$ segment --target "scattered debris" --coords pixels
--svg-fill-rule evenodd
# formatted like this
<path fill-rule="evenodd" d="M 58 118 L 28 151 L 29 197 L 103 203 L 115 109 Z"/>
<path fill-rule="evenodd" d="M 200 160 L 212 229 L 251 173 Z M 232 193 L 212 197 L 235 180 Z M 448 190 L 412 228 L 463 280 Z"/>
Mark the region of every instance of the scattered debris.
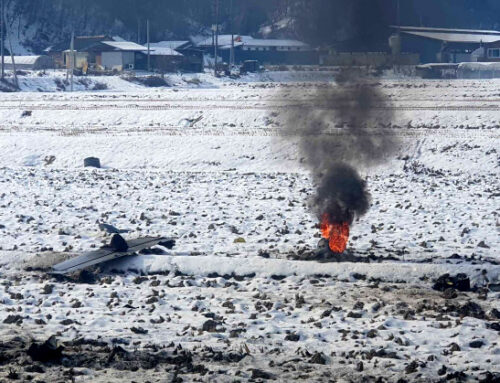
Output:
<path fill-rule="evenodd" d="M 84 254 L 53 266 L 53 273 L 64 274 L 73 272 L 108 261 L 137 253 L 144 249 L 150 248 L 165 242 L 172 241 L 171 239 L 160 237 L 156 238 L 150 237 L 145 237 L 132 240 L 127 242 L 119 234 L 115 234 L 112 238 L 110 245 L 105 246 L 98 250 Z"/>
<path fill-rule="evenodd" d="M 48 166 L 54 163 L 56 159 L 57 158 L 53 155 L 49 155 L 51 156 L 46 156 L 44 159 L 45 165 Z"/>
<path fill-rule="evenodd" d="M 129 232 L 129 230 L 122 230 L 115 227 L 109 224 L 103 223 L 99 223 L 99 229 L 108 233 L 109 234 L 121 234 Z"/>
<path fill-rule="evenodd" d="M 444 291 L 451 288 L 461 291 L 470 291 L 471 288 L 470 283 L 470 279 L 464 273 L 460 273 L 455 276 L 450 276 L 449 274 L 445 274 L 439 277 L 433 285 L 433 289 L 439 291 Z"/>
<path fill-rule="evenodd" d="M 95 157 L 89 157 L 84 159 L 84 167 L 88 167 L 101 168 L 100 159 Z"/>
<path fill-rule="evenodd" d="M 27 352 L 27 353 L 34 361 L 47 362 L 59 359 L 62 357 L 62 352 L 64 348 L 58 344 L 56 337 L 53 335 L 44 342 L 40 344 L 38 343 L 32 343 Z"/>
<path fill-rule="evenodd" d="M 484 342 L 483 340 L 475 340 L 469 343 L 469 347 L 474 348 L 479 348 L 483 347 L 485 343 Z"/>
<path fill-rule="evenodd" d="M 141 327 L 131 327 L 131 331 L 136 334 L 147 334 L 148 332 L 149 331 Z"/>

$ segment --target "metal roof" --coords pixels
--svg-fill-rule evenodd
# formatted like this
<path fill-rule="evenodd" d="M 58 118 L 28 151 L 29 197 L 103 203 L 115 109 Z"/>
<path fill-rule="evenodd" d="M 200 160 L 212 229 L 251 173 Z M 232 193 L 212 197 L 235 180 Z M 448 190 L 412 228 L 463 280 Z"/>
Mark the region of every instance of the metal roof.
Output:
<path fill-rule="evenodd" d="M 162 41 L 150 44 L 151 47 L 158 47 L 174 49 L 174 50 L 177 49 L 182 46 L 190 43 L 190 41 L 186 41 Z"/>
<path fill-rule="evenodd" d="M 307 47 L 307 44 L 296 40 L 280 39 L 253 39 L 243 44 L 249 46 L 259 46 L 259 47 L 263 46 L 276 47 L 280 46 L 287 47 Z"/>
<path fill-rule="evenodd" d="M 240 46 L 242 45 L 252 47 L 307 47 L 307 44 L 296 40 L 282 39 L 256 39 L 250 36 L 243 36 L 235 35 L 234 39 L 235 43 L 235 46 Z M 218 39 L 218 46 L 226 47 L 231 45 L 232 35 L 220 35 Z M 204 40 L 197 45 L 199 46 L 212 46 L 212 37 Z"/>
<path fill-rule="evenodd" d="M 231 49 L 231 44 L 227 45 L 219 46 L 219 49 L 224 50 Z M 235 42 L 234 44 L 234 48 L 235 47 L 243 46 L 244 44 L 240 42 Z"/>
<path fill-rule="evenodd" d="M 442 41 L 453 43 L 491 43 L 495 42 L 500 41 L 500 35 L 482 34 L 451 33 L 437 32 L 430 32 L 408 31 L 403 30 L 402 32 L 406 34 L 427 38 Z"/>
<path fill-rule="evenodd" d="M 150 50 L 150 55 L 159 56 L 183 56 L 182 54 L 170 48 L 166 47 L 152 47 L 151 45 Z M 142 51 L 147 54 L 147 49 L 146 51 Z"/>
<path fill-rule="evenodd" d="M 115 37 L 104 35 L 98 36 L 79 36 L 75 37 L 74 42 L 74 49 L 77 51 L 85 51 L 90 48 L 104 41 L 113 41 L 117 38 Z M 45 49 L 46 52 L 62 52 L 69 49 L 70 45 L 70 39 L 65 41 L 57 44 Z"/>
<path fill-rule="evenodd" d="M 147 50 L 147 48 L 141 45 L 128 41 L 103 41 L 102 43 L 118 50 L 121 51 L 142 51 Z"/>
<path fill-rule="evenodd" d="M 218 45 L 222 46 L 231 44 L 232 36 L 233 35 L 219 35 L 218 38 Z M 235 42 L 242 42 L 244 43 L 248 41 L 254 39 L 250 36 L 242 35 L 236 35 L 234 36 Z M 203 47 L 212 46 L 212 37 L 210 37 L 198 43 L 197 45 Z"/>
<path fill-rule="evenodd" d="M 14 60 L 16 64 L 23 65 L 34 65 L 39 58 L 43 56 L 14 56 Z M 10 55 L 4 56 L 5 64 L 12 64 L 12 60 Z"/>
<path fill-rule="evenodd" d="M 489 34 L 500 35 L 500 31 L 490 30 L 483 30 L 465 29 L 443 28 L 429 27 L 425 27 L 403 26 L 391 25 L 391 27 L 397 29 L 401 29 L 401 31 L 409 31 L 432 32 L 455 33 L 480 34 Z"/>

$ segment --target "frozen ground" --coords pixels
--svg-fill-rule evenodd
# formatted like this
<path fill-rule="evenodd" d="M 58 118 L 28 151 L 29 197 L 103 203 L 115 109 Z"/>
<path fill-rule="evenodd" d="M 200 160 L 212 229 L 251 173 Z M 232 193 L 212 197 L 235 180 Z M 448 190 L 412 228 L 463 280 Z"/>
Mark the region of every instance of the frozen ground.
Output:
<path fill-rule="evenodd" d="M 318 238 L 317 219 L 307 210 L 307 201 L 313 190 L 308 172 L 301 165 L 296 141 L 280 139 L 289 109 L 325 107 L 313 104 L 311 83 L 236 82 L 223 80 L 207 86 L 166 88 L 151 90 L 118 84 L 120 80 L 115 89 L 100 92 L 56 93 L 31 92 L 0 94 L 0 281 L 4 287 L 0 293 L 0 335 L 5 342 L 0 355 L 14 355 L 10 367 L 24 379 L 94 381 L 132 380 L 139 381 L 233 381 L 238 380 L 371 381 L 381 377 L 386 381 L 481 380 L 500 370 L 499 293 L 494 286 L 500 282 L 499 229 L 500 98 L 497 81 L 452 81 L 384 80 L 379 84 L 392 102 L 379 106 L 381 115 L 366 127 L 366 134 L 375 134 L 380 126 L 401 138 L 399 154 L 386 165 L 365 171 L 373 198 L 371 211 L 353 226 L 349 252 L 364 257 L 391 257 L 391 262 L 354 264 L 303 262 L 290 260 L 315 249 Z M 130 231 L 126 236 L 157 235 L 178 237 L 177 246 L 169 254 L 140 256 L 114 263 L 97 273 L 93 284 L 72 280 L 55 280 L 41 271 L 25 271 L 100 245 L 106 239 L 96 223 L 105 222 Z M 55 333 L 66 346 L 64 365 L 34 365 L 21 352 L 33 339 L 44 340 Z M 477 290 L 453 297 L 431 290 L 433 280 L 445 272 L 468 274 Z M 104 169 L 82 169 L 84 157 L 99 156 Z M 387 107 L 396 113 L 393 122 L 383 120 Z M 332 126 L 331 134 L 344 135 L 342 126 Z M 6 377 L 9 365 L 3 364 L 0 370 Z"/>

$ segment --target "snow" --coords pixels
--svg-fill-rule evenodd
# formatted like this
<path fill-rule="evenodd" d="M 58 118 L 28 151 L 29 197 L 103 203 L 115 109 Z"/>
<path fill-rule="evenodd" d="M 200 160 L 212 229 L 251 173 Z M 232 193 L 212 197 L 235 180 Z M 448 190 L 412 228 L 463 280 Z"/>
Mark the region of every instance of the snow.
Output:
<path fill-rule="evenodd" d="M 164 272 L 179 272 L 183 274 L 197 276 L 208 276 L 212 274 L 245 276 L 252 275 L 258 278 L 268 278 L 273 276 L 286 277 L 294 276 L 311 277 L 321 275 L 340 280 L 355 281 L 354 275 L 363 275 L 370 279 L 396 283 L 403 280 L 408 283 L 417 283 L 423 279 L 434 280 L 444 274 L 455 275 L 459 273 L 466 273 L 472 281 L 481 284 L 483 280 L 482 270 L 472 265 L 456 264 L 443 264 L 387 263 L 380 264 L 346 263 L 320 263 L 305 261 L 297 261 L 257 258 L 249 262 L 244 258 L 235 258 L 208 256 L 190 256 L 168 255 L 162 256 L 144 255 L 131 257 L 111 262 L 107 266 L 107 270 L 129 271 L 133 270 L 142 274 L 156 274 Z M 491 282 L 500 283 L 500 265 L 488 269 L 488 276 Z"/>
<path fill-rule="evenodd" d="M 381 79 L 378 86 L 385 92 L 396 115 L 388 127 L 384 104 L 364 129 L 366 134 L 377 134 L 380 125 L 401 139 L 397 153 L 387 164 L 361 170 L 372 195 L 371 211 L 354 223 L 348 250 L 360 256 L 390 256 L 392 260 L 366 263 L 326 263 L 292 260 L 297 253 L 314 251 L 318 240 L 317 219 L 306 206 L 314 190 L 309 170 L 302 165 L 297 139 L 282 140 L 290 110 L 321 106 L 314 102 L 315 84 L 333 78 L 333 72 L 266 72 L 236 79 L 214 79 L 208 74 L 167 76 L 171 87 L 149 89 L 116 77 L 88 77 L 89 85 L 77 81 L 77 92 L 57 92 L 56 79 L 63 79 L 63 72 L 19 76 L 24 92 L 0 94 L 0 278 L 0 321 L 19 314 L 23 323 L 0 325 L 0 338 L 5 346 L 14 335 L 42 340 L 53 334 L 66 343 L 80 337 L 132 349 L 148 350 L 152 345 L 168 351 L 171 341 L 192 353 L 195 365 L 203 364 L 210 372 L 205 376 L 164 365 L 156 369 L 119 370 L 75 367 L 81 381 L 169 380 L 177 373 L 186 381 L 205 378 L 218 381 L 251 380 L 252 367 L 268 371 L 284 381 L 360 381 L 368 376 L 385 376 L 387 380 L 434 381 L 439 378 L 437 371 L 445 364 L 448 373 L 463 372 L 473 381 L 500 364 L 496 311 L 500 309 L 499 292 L 484 290 L 500 282 L 498 193 L 500 189 L 499 160 L 498 81 L 456 80 Z M 97 227 L 101 221 L 129 231 L 125 236 L 176 236 L 177 246 L 163 254 L 141 255 L 118 260 L 101 268 L 95 284 L 57 280 L 39 270 L 110 240 Z M 434 280 L 444 273 L 466 273 L 475 289 L 450 298 L 431 289 Z M 103 169 L 82 168 L 84 157 L 99 156 Z M 219 332 L 203 331 L 203 324 L 213 316 L 221 328 Z M 225 356 L 248 349 L 249 353 L 240 362 L 227 362 Z M 56 381 L 59 365 L 39 376 L 46 381 Z M 309 362 L 316 351 L 325 355 L 325 366 Z M 89 91 L 95 81 L 107 84 L 107 91 Z M 397 355 L 395 359 L 368 354 L 381 350 Z M 333 126 L 330 134 L 346 134 L 342 126 Z M 220 353 L 222 359 L 210 359 L 210 349 Z M 480 349 L 471 348 L 474 339 L 485 343 Z M 469 309 L 476 303 L 483 312 L 477 315 Z M 418 372 L 404 371 L 415 360 Z M 147 334 L 134 333 L 135 326 L 147 329 Z M 296 342 L 286 337 L 291 334 L 299 335 Z M 53 285 L 53 293 L 46 293 L 48 283 Z M 449 351 L 454 342 L 460 351 Z M 0 377 L 9 372 L 0 366 Z M 333 113 L 326 107 L 320 113 Z"/>

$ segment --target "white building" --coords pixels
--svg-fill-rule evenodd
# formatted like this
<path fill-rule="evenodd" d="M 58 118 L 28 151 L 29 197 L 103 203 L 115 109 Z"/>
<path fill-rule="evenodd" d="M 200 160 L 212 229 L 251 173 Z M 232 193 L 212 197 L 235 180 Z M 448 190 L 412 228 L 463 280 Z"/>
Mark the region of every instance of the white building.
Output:
<path fill-rule="evenodd" d="M 136 57 L 138 53 L 144 52 L 147 48 L 141 45 L 132 42 L 124 41 L 105 41 L 101 43 L 110 48 L 108 49 L 103 49 L 102 52 L 101 62 L 103 67 L 107 70 L 116 70 L 120 71 L 130 69 L 135 69 L 136 65 Z"/>
<path fill-rule="evenodd" d="M 52 58 L 48 56 L 38 55 L 40 56 L 14 56 L 14 61 L 16 70 L 33 70 L 54 69 L 54 62 Z M 13 70 L 14 66 L 10 55 L 4 57 L 5 69 L 9 70 Z"/>

